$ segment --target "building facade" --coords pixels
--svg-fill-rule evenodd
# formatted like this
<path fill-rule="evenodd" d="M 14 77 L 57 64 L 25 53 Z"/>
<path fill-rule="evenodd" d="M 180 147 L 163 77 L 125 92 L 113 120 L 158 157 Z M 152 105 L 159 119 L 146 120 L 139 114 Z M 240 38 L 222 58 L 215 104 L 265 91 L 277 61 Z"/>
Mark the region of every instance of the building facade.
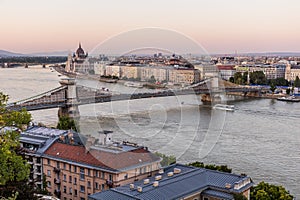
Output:
<path fill-rule="evenodd" d="M 73 135 L 63 138 L 61 138 L 46 150 L 43 157 L 44 166 L 43 170 L 47 178 L 47 189 L 56 196 L 62 199 L 76 199 L 83 200 L 88 198 L 88 195 L 136 181 L 147 177 L 158 171 L 161 159 L 148 151 L 146 147 L 141 147 L 136 144 L 127 142 L 119 143 L 112 142 L 110 133 L 103 133 L 97 140 L 91 137 L 86 140 L 85 146 L 76 144 L 76 142 L 72 141 Z"/>

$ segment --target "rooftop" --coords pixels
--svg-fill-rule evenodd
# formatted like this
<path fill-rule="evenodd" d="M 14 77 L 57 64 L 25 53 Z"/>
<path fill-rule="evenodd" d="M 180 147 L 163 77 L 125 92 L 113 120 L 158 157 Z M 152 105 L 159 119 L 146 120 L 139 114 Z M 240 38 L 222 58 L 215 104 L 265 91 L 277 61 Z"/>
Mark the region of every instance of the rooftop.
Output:
<path fill-rule="evenodd" d="M 150 152 L 144 147 L 134 148 L 128 151 L 124 151 L 118 152 L 103 150 L 105 148 L 98 148 L 92 147 L 89 149 L 82 145 L 75 145 L 63 143 L 58 141 L 50 145 L 52 146 L 45 151 L 45 157 L 50 157 L 56 159 L 69 161 L 74 162 L 85 165 L 102 168 L 112 171 L 120 171 L 130 169 L 134 167 L 143 166 L 152 162 L 159 162 L 161 159 Z"/>
<path fill-rule="evenodd" d="M 149 178 L 149 182 L 144 180 L 135 182 L 133 190 L 133 185 L 126 185 L 88 196 L 90 200 L 127 199 L 178 199 L 186 197 L 197 192 L 224 199 L 233 199 L 233 193 L 240 193 L 248 189 L 253 185 L 252 180 L 248 177 L 227 173 L 205 169 L 192 167 L 179 164 L 175 164 L 164 169 L 163 173 L 157 175 L 162 177 L 157 177 L 157 176 Z M 154 187 L 153 184 L 158 178 L 158 186 Z"/>

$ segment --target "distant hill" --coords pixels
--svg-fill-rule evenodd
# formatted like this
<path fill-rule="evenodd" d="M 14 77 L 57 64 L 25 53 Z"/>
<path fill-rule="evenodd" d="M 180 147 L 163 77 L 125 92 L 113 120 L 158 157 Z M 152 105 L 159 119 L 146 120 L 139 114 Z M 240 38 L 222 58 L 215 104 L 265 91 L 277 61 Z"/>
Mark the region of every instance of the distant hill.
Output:
<path fill-rule="evenodd" d="M 69 56 L 67 55 L 71 52 L 67 51 L 55 51 L 53 52 L 40 52 L 29 54 L 26 55 L 28 56 Z"/>
<path fill-rule="evenodd" d="M 4 50 L 0 50 L 0 57 L 26 57 L 43 56 L 68 56 L 69 52 L 70 51 L 62 51 L 46 52 L 40 52 L 28 54 L 24 54 L 12 52 Z"/>
<path fill-rule="evenodd" d="M 24 54 L 11 52 L 3 50 L 0 50 L 0 57 L 12 57 L 25 56 Z"/>

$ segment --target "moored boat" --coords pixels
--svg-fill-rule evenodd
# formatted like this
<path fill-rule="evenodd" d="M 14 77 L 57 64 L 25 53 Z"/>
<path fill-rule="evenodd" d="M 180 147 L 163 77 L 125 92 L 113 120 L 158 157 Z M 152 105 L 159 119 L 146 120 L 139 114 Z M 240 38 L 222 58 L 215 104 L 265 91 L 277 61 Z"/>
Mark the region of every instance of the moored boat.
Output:
<path fill-rule="evenodd" d="M 213 106 L 213 109 L 221 110 L 228 111 L 234 111 L 234 107 L 235 109 L 234 105 L 221 104 L 217 104 Z"/>
<path fill-rule="evenodd" d="M 300 99 L 293 96 L 289 96 L 291 97 L 282 97 L 276 99 L 280 101 L 295 102 L 300 102 Z"/>

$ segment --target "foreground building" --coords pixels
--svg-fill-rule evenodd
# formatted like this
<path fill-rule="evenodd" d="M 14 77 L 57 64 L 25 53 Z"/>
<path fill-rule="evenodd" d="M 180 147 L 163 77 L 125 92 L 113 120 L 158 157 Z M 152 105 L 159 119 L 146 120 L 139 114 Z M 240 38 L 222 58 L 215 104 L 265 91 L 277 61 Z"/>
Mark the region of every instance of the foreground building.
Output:
<path fill-rule="evenodd" d="M 42 156 L 49 146 L 55 142 L 59 137 L 63 135 L 67 135 L 68 131 L 43 127 L 35 126 L 31 126 L 25 131 L 20 133 L 20 146 L 25 158 L 31 166 L 30 171 L 29 181 L 35 183 L 38 188 L 43 189 L 43 167 Z"/>
<path fill-rule="evenodd" d="M 251 179 L 247 176 L 243 176 L 200 168 L 196 168 L 179 164 L 174 164 L 176 165 L 169 166 L 152 177 L 126 185 L 95 194 L 89 196 L 89 200 L 113 200 L 117 199 L 128 200 L 149 200 L 158 199 L 162 200 L 175 199 L 200 200 L 234 200 L 234 194 L 242 194 L 248 199 L 250 199 L 250 189 L 253 184 Z"/>
<path fill-rule="evenodd" d="M 126 184 L 143 179 L 154 174 L 159 170 L 161 159 L 148 151 L 148 149 L 129 142 L 118 143 L 112 142 L 112 132 L 106 131 L 99 133 L 98 140 L 92 137 L 86 138 L 76 138 L 70 134 L 65 137 L 61 137 L 46 150 L 43 156 L 44 172 L 47 178 L 47 188 L 49 192 L 62 199 L 78 199 L 83 200 L 88 198 L 88 195 Z M 80 144 L 81 140 L 85 145 Z"/>

